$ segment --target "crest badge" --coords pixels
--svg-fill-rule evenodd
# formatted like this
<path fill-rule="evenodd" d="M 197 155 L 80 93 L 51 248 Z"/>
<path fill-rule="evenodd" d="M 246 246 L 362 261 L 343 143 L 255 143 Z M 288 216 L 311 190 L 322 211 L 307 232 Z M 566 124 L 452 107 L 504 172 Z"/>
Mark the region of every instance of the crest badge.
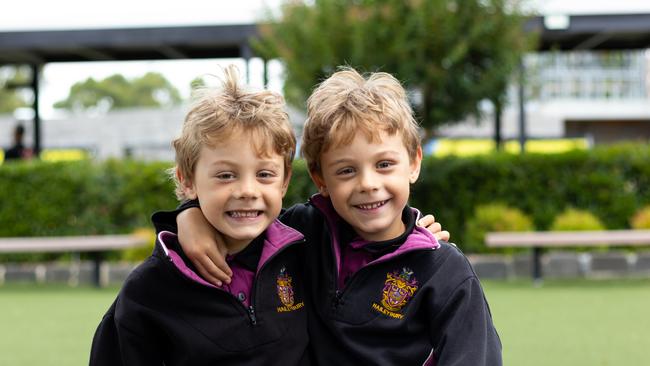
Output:
<path fill-rule="evenodd" d="M 415 293 L 418 288 L 418 283 L 412 271 L 408 268 L 404 267 L 401 272 L 395 271 L 387 274 L 382 293 L 382 298 L 379 304 L 373 303 L 372 308 L 383 314 L 399 319 L 404 317 L 398 312 L 405 306 Z"/>
<path fill-rule="evenodd" d="M 278 296 L 283 306 L 278 307 L 277 310 L 279 312 L 284 312 L 296 310 L 301 308 L 304 306 L 304 302 L 295 303 L 295 295 L 292 283 L 292 278 L 287 272 L 285 267 L 282 267 L 276 281 L 276 287 Z"/>

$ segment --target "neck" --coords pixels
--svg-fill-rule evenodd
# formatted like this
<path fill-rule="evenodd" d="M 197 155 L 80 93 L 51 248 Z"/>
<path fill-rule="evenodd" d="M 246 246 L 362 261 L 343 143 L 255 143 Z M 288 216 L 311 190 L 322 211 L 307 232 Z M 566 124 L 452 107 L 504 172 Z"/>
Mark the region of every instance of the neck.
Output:
<path fill-rule="evenodd" d="M 227 254 L 232 255 L 233 255 L 238 253 L 247 247 L 252 241 L 253 240 L 247 239 L 240 239 L 240 240 L 232 238 L 224 238 L 225 244 L 227 250 Z"/>
<path fill-rule="evenodd" d="M 402 220 L 400 220 L 390 228 L 383 232 L 375 233 L 369 233 L 359 232 L 355 227 L 355 232 L 362 238 L 367 241 L 377 242 L 390 240 L 395 239 L 401 236 L 406 230 L 406 226 Z"/>

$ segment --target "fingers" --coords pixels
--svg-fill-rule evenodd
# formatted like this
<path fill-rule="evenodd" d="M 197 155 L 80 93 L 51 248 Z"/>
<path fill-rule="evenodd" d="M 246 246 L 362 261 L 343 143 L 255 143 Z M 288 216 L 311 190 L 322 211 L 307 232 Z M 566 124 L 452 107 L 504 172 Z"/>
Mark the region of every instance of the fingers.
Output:
<path fill-rule="evenodd" d="M 424 227 L 435 236 L 437 240 L 442 241 L 449 241 L 450 235 L 449 231 L 443 231 L 441 224 L 435 221 L 435 217 L 429 214 L 423 217 L 417 222 L 418 226 Z"/>
<path fill-rule="evenodd" d="M 211 263 L 206 269 L 214 276 L 218 278 L 224 282 L 228 284 L 231 282 L 232 271 L 226 261 L 226 254 L 224 251 L 223 253 L 216 250 L 207 253 Z"/>
<path fill-rule="evenodd" d="M 450 238 L 450 233 L 447 231 L 440 231 L 435 233 L 434 234 L 434 235 L 438 241 L 446 241 L 448 242 Z"/>
<path fill-rule="evenodd" d="M 418 226 L 426 228 L 435 222 L 435 219 L 433 215 L 428 214 L 420 219 L 417 223 Z"/>
<path fill-rule="evenodd" d="M 211 283 L 216 286 L 221 286 L 223 282 L 230 282 L 230 278 L 222 271 L 216 266 L 210 257 L 204 256 L 194 261 L 193 261 L 200 275 L 207 281 Z"/>

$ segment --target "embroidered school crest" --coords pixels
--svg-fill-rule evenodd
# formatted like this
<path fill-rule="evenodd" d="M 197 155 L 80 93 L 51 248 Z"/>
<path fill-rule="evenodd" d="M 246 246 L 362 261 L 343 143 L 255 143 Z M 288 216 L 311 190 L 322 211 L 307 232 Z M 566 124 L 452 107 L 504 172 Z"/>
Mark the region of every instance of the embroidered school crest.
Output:
<path fill-rule="evenodd" d="M 280 270 L 280 274 L 277 278 L 277 292 L 282 304 L 288 307 L 292 306 L 294 303 L 294 293 L 292 285 L 292 278 L 287 274 L 285 266 Z"/>
<path fill-rule="evenodd" d="M 395 271 L 391 273 L 387 273 L 387 275 L 382 293 L 381 305 L 373 303 L 372 308 L 383 314 L 399 319 L 403 318 L 402 314 L 398 313 L 414 294 L 418 288 L 418 283 L 412 271 L 408 268 L 404 267 L 401 272 Z"/>
<path fill-rule="evenodd" d="M 277 310 L 279 312 L 284 312 L 296 310 L 301 308 L 304 306 L 304 302 L 300 302 L 295 304 L 294 292 L 292 284 L 292 278 L 287 272 L 285 267 L 282 267 L 276 281 L 276 287 L 278 296 L 283 306 L 278 307 Z"/>

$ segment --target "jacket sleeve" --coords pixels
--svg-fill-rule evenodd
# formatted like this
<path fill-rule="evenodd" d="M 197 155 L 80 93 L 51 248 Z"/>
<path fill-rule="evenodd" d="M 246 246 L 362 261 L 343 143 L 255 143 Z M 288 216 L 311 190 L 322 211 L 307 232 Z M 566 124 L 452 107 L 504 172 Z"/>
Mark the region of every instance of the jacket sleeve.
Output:
<path fill-rule="evenodd" d="M 480 284 L 478 278 L 471 276 L 460 283 L 451 293 L 440 310 L 432 320 L 431 328 L 432 332 L 431 336 L 436 360 L 435 366 L 502 366 L 502 349 L 500 340 L 492 322 L 491 313 Z"/>
<path fill-rule="evenodd" d="M 192 207 L 201 208 L 198 199 L 183 201 L 176 209 L 169 211 L 157 211 L 151 216 L 151 220 L 155 228 L 157 234 L 163 231 L 169 231 L 175 233 L 178 231 L 176 220 L 177 216 L 183 211 L 189 208 L 194 208 Z"/>
<path fill-rule="evenodd" d="M 153 330 L 134 317 L 126 317 L 127 321 L 118 321 L 116 315 L 116 309 L 122 299 L 118 297 L 100 323 L 93 338 L 89 365 L 94 366 L 163 365 L 162 348 L 157 343 L 158 338 Z"/>
<path fill-rule="evenodd" d="M 116 365 L 118 366 L 123 365 L 120 355 L 120 350 L 116 326 L 114 321 L 115 301 L 110 308 L 101 321 L 93 337 L 89 364 L 92 366 Z"/>

